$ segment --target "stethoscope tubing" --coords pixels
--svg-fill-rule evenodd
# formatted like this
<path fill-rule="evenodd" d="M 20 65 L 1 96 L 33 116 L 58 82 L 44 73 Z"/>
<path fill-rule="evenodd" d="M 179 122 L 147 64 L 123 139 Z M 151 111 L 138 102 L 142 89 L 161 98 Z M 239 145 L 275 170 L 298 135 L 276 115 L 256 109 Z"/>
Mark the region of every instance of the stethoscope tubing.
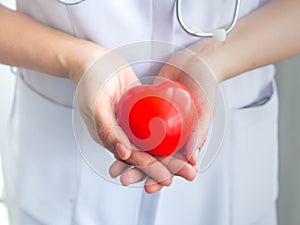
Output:
<path fill-rule="evenodd" d="M 78 4 L 86 0 L 55 0 L 63 4 L 68 5 L 73 5 Z"/>
<path fill-rule="evenodd" d="M 177 19 L 180 25 L 184 31 L 190 35 L 197 37 L 214 37 L 214 33 L 212 32 L 203 32 L 195 31 L 191 29 L 187 26 L 183 20 L 182 13 L 182 9 L 181 5 L 182 5 L 181 0 L 175 0 L 176 14 Z M 234 10 L 232 21 L 226 29 L 225 30 L 224 28 L 225 34 L 227 34 L 232 31 L 232 30 L 236 24 L 236 23 L 238 19 L 240 4 L 241 0 L 236 0 Z M 56 0 L 59 2 L 68 5 L 74 5 L 82 2 L 86 0 Z"/>
<path fill-rule="evenodd" d="M 194 31 L 189 28 L 188 27 L 183 20 L 182 16 L 181 1 L 182 0 L 176 0 L 176 13 L 177 19 L 180 25 L 184 31 L 185 31 L 189 34 L 196 37 L 213 37 L 214 34 L 211 32 L 200 32 Z M 240 0 L 236 0 L 234 10 L 233 18 L 229 26 L 225 29 L 225 33 L 227 34 L 232 31 L 232 30 L 236 24 L 236 23 L 238 19 L 240 4 Z"/>

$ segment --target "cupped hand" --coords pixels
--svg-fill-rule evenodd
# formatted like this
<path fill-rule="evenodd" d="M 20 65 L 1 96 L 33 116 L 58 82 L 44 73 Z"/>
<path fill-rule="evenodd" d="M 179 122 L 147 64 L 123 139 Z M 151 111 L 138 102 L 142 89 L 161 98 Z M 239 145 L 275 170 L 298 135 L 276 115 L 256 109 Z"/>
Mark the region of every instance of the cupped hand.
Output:
<path fill-rule="evenodd" d="M 164 165 L 170 171 L 172 178 L 174 175 L 179 176 L 191 181 L 195 178 L 197 170 L 197 158 L 201 148 L 205 142 L 215 107 L 215 97 L 218 84 L 213 73 L 210 69 L 198 55 L 190 50 L 186 49 L 178 52 L 171 57 L 159 72 L 158 77 L 161 77 L 179 82 L 188 88 L 194 98 L 195 103 L 198 116 L 198 120 L 194 127 L 194 131 L 188 141 L 182 149 L 169 157 L 156 157 L 156 159 Z M 145 190 L 149 193 L 153 193 L 158 191 L 164 186 L 150 177 L 147 176 L 143 171 L 136 167 L 134 168 L 127 165 L 120 161 L 116 161 L 110 168 L 110 172 L 114 177 L 121 176 L 122 183 L 127 185 L 136 183 L 146 178 L 145 184 Z"/>
<path fill-rule="evenodd" d="M 132 69 L 127 63 L 125 59 L 116 53 L 111 51 L 105 54 L 88 69 L 80 80 L 77 87 L 77 98 L 79 110 L 93 139 L 113 153 L 115 157 L 125 165 L 130 167 L 137 168 L 142 171 L 143 175 L 149 177 L 161 185 L 167 186 L 171 184 L 172 180 L 172 175 L 169 169 L 156 158 L 146 152 L 134 150 L 134 149 L 126 135 L 118 124 L 115 113 L 115 105 L 122 92 L 129 86 L 135 85 L 139 85 L 139 81 L 136 75 Z M 137 180 L 141 179 L 139 174 L 133 174 L 130 179 Z M 112 173 L 113 177 L 116 175 Z M 129 181 L 125 181 L 124 184 Z"/>

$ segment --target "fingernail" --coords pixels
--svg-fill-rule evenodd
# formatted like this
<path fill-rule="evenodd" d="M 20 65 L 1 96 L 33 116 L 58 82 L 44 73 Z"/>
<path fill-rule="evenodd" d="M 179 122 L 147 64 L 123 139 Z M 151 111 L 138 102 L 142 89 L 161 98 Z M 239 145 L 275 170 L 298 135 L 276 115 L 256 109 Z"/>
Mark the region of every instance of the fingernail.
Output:
<path fill-rule="evenodd" d="M 116 146 L 116 150 L 119 156 L 122 160 L 124 160 L 128 159 L 130 151 L 122 144 L 121 143 L 117 143 Z"/>

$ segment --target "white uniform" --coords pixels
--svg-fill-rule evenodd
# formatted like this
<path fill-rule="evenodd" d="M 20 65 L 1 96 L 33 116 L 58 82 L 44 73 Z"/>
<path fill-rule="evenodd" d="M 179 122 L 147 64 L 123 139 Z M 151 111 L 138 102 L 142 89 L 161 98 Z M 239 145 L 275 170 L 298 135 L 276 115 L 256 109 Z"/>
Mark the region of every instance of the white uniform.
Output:
<path fill-rule="evenodd" d="M 165 188 L 159 193 L 151 195 L 145 194 L 142 188 L 129 188 L 111 183 L 95 174 L 86 164 L 79 155 L 72 130 L 71 108 L 75 87 L 71 81 L 19 68 L 15 99 L 11 117 L 11 147 L 8 155 L 10 166 L 7 170 L 13 181 L 14 187 L 9 195 L 17 207 L 18 224 L 81 225 L 195 225 L 221 225 L 276 224 L 275 206 L 277 195 L 277 96 L 273 80 L 274 74 L 274 66 L 266 66 L 222 83 L 222 89 L 225 95 L 228 113 L 227 130 L 220 155 L 210 169 L 199 175 L 195 181 L 191 183 L 181 179 L 175 179 L 171 188 Z M 77 5 L 66 6 L 54 0 L 17 0 L 18 10 L 23 12 L 46 24 L 81 38 L 91 40 L 108 48 L 113 48 L 137 41 L 152 40 L 162 40 L 186 46 L 197 40 L 184 32 L 177 22 L 174 11 L 174 0 L 130 0 L 126 1 L 96 0 L 87 0 Z M 213 30 L 231 21 L 234 4 L 234 0 L 199 1 L 196 6 L 194 0 L 184 0 L 183 5 L 183 16 L 186 23 L 191 27 Z M 265 1 L 260 0 L 242 1 L 240 16 L 244 16 L 262 5 Z M 242 108 L 254 102 L 258 102 L 266 96 L 271 98 L 265 104 L 251 107 Z"/>

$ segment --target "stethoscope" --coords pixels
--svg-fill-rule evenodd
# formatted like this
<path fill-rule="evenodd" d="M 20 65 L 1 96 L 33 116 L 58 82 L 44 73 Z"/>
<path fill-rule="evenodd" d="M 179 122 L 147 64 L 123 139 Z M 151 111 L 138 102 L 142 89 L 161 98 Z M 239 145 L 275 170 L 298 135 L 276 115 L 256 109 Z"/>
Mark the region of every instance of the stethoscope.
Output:
<path fill-rule="evenodd" d="M 186 32 L 190 35 L 197 37 L 212 37 L 217 40 L 221 41 L 225 41 L 229 32 L 231 32 L 235 25 L 238 19 L 239 10 L 240 4 L 240 0 L 236 0 L 235 5 L 233 17 L 231 22 L 228 27 L 224 29 L 225 28 L 218 29 L 212 32 L 200 32 L 194 31 L 188 27 L 187 26 L 183 20 L 182 16 L 181 1 L 182 0 L 175 0 L 176 2 L 176 14 L 178 21 L 180 25 L 183 29 Z M 69 5 L 77 4 L 86 0 L 56 0 L 59 2 Z"/>

